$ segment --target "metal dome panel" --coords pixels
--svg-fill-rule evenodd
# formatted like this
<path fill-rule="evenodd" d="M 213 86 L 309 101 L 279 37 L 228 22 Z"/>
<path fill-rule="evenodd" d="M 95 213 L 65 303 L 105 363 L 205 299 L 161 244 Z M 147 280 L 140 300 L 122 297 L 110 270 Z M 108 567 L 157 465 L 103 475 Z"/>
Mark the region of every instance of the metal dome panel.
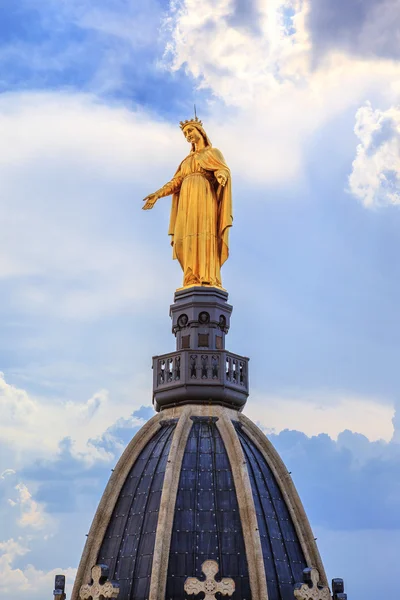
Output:
<path fill-rule="evenodd" d="M 231 600 L 251 600 L 251 595 L 247 562 L 242 529 L 234 482 L 227 452 L 216 424 L 217 418 L 209 417 L 192 417 L 193 423 L 184 454 L 176 502 L 167 579 L 166 600 L 185 600 L 184 583 L 187 576 L 203 578 L 201 566 L 208 559 L 215 559 L 220 566 L 219 578 L 230 577 L 235 581 L 236 589 Z"/>
<path fill-rule="evenodd" d="M 294 585 L 297 581 L 302 581 L 303 570 L 307 565 L 293 522 L 282 494 L 274 475 L 265 458 L 256 445 L 246 434 L 243 430 L 240 423 L 236 422 L 235 426 L 245 455 L 250 479 L 262 546 L 269 600 L 292 600 Z"/>
<path fill-rule="evenodd" d="M 166 466 L 173 434 L 176 424 L 175 420 L 162 423 L 162 427 L 148 443 L 140 454 L 124 484 L 113 513 L 98 556 L 98 561 L 109 567 L 110 578 L 119 582 L 120 586 L 119 600 L 147 600 L 149 593 L 151 571 L 160 502 Z"/>

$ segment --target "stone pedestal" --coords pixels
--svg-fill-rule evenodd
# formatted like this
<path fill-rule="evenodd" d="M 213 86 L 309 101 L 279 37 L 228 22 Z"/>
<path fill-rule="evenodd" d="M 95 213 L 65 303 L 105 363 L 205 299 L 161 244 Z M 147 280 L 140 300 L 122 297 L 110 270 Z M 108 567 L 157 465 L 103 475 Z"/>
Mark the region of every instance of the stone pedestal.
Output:
<path fill-rule="evenodd" d="M 170 315 L 172 319 L 172 330 L 176 338 L 176 351 L 160 356 L 153 357 L 153 375 L 154 379 L 153 398 L 155 409 L 159 411 L 169 407 L 192 402 L 197 403 L 215 403 L 239 410 L 243 408 L 249 393 L 248 370 L 248 358 L 228 352 L 225 348 L 225 338 L 229 330 L 232 306 L 227 303 L 228 293 L 218 288 L 194 287 L 175 292 L 174 304 L 170 307 Z"/>

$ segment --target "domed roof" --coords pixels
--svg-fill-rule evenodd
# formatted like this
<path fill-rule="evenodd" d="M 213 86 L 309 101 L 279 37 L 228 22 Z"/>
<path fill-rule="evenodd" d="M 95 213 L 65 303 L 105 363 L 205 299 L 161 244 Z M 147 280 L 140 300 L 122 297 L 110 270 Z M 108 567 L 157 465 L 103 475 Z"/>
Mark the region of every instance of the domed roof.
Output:
<path fill-rule="evenodd" d="M 202 565 L 207 559 L 216 561 L 220 570 L 216 578 L 231 578 L 235 584 L 232 600 L 292 600 L 295 583 L 302 581 L 304 568 L 313 566 L 319 570 L 322 582 L 326 584 L 326 578 L 308 521 L 290 477 L 278 455 L 262 432 L 238 411 L 221 406 L 193 405 L 164 409 L 142 428 L 125 451 L 111 477 L 91 527 L 76 579 L 72 600 L 78 600 L 80 585 L 90 582 L 90 570 L 96 563 L 109 566 L 109 577 L 120 584 L 119 600 L 183 600 L 188 597 L 183 589 L 188 576 L 204 580 Z"/>

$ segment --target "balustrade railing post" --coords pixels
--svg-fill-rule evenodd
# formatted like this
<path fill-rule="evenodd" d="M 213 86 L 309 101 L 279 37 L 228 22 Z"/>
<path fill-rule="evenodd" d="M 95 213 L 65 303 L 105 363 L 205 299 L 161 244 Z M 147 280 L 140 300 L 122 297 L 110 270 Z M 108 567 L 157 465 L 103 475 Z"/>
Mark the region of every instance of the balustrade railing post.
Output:
<path fill-rule="evenodd" d="M 153 358 L 155 406 L 160 406 L 159 398 L 172 398 L 176 390 L 177 401 L 179 405 L 184 394 L 190 393 L 190 397 L 199 398 L 203 401 L 214 399 L 218 401 L 222 398 L 224 403 L 228 395 L 235 402 L 237 398 L 241 401 L 241 395 L 248 395 L 248 359 L 232 354 L 227 351 L 218 351 L 209 349 L 199 350 L 186 349 Z M 205 389 L 209 386 L 216 386 L 211 389 Z M 220 390 L 222 385 L 225 391 Z"/>

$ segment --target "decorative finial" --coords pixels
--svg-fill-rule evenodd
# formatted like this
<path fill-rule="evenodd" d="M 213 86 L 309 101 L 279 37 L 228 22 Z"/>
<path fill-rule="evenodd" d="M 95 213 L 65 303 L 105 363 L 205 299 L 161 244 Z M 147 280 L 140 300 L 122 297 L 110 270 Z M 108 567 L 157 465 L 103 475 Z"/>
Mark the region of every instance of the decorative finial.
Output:
<path fill-rule="evenodd" d="M 344 583 L 343 579 L 339 578 L 337 578 L 332 580 L 332 586 L 333 600 L 347 600 L 347 595 L 344 591 Z"/>
<path fill-rule="evenodd" d="M 53 594 L 54 598 L 54 600 L 66 600 L 65 587 L 65 576 L 63 575 L 56 575 L 55 578 L 55 582 Z"/>

